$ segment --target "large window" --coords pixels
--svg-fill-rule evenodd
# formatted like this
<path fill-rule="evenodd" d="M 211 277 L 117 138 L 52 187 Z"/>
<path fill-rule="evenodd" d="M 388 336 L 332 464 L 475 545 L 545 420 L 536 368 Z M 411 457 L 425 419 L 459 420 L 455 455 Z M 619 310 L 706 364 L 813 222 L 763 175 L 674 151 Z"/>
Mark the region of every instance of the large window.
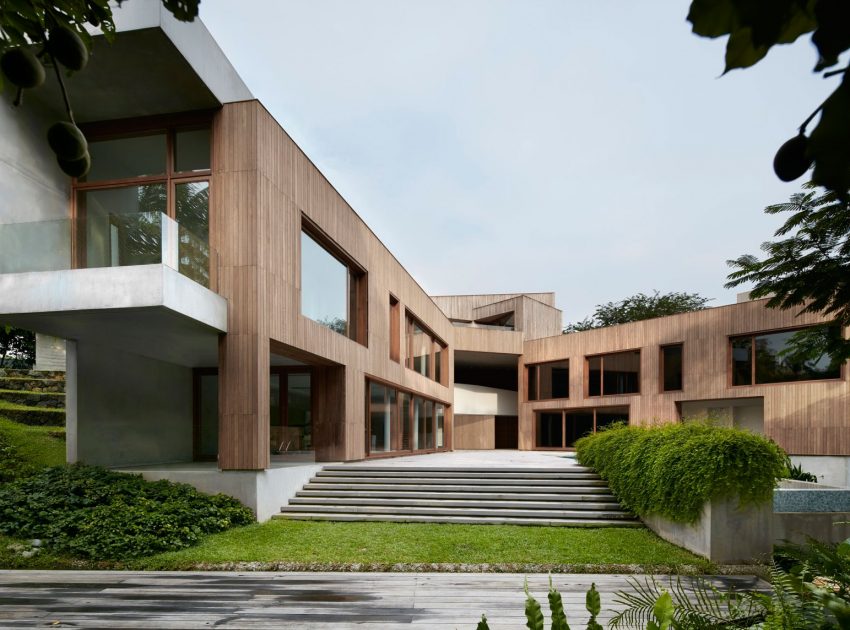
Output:
<path fill-rule="evenodd" d="M 302 218 L 301 249 L 301 314 L 340 334 L 367 345 L 367 288 L 365 271 L 314 226 Z"/>
<path fill-rule="evenodd" d="M 419 373 L 442 384 L 446 383 L 448 354 L 446 344 L 441 341 L 432 333 L 416 318 L 408 312 L 406 316 L 406 343 L 407 347 L 406 366 Z"/>
<path fill-rule="evenodd" d="M 569 398 L 569 360 L 563 360 L 526 366 L 528 389 L 528 401 Z"/>
<path fill-rule="evenodd" d="M 682 344 L 673 344 L 661 346 L 661 374 L 662 392 L 683 390 L 683 367 L 682 363 L 683 349 Z"/>
<path fill-rule="evenodd" d="M 130 136 L 123 132 L 95 125 L 87 129 L 92 165 L 88 176 L 74 181 L 75 227 L 73 234 L 74 265 L 79 268 L 137 265 L 166 263 L 184 275 L 205 286 L 210 284 L 209 208 L 210 130 L 206 124 L 199 128 L 159 128 L 146 130 L 143 135 Z"/>
<path fill-rule="evenodd" d="M 640 393 L 640 350 L 635 350 L 588 357 L 586 362 L 588 378 L 588 396 L 596 396 L 630 394 Z"/>
<path fill-rule="evenodd" d="M 447 446 L 446 431 L 447 408 L 445 404 L 377 382 L 368 381 L 368 454 L 375 455 L 396 452 L 443 450 Z"/>
<path fill-rule="evenodd" d="M 536 412 L 535 425 L 535 447 L 542 449 L 558 449 L 573 448 L 577 439 L 600 430 L 616 422 L 628 422 L 630 410 L 626 407 L 611 407 L 609 408 L 592 408 L 540 411 Z"/>
<path fill-rule="evenodd" d="M 825 325 L 800 329 L 731 338 L 732 383 L 734 386 L 831 379 L 841 378 L 841 361 L 835 359 L 829 355 L 813 348 L 820 345 L 820 341 L 825 337 L 840 338 L 840 327 L 832 325 Z"/>

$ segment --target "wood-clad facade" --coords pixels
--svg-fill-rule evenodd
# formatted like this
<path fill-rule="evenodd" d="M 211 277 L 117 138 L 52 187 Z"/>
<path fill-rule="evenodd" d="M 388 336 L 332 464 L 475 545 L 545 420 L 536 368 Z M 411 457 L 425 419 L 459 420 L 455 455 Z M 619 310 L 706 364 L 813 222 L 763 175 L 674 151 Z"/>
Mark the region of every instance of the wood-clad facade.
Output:
<path fill-rule="evenodd" d="M 219 351 L 219 464 L 222 469 L 261 469 L 269 466 L 269 367 L 272 353 L 312 365 L 316 403 L 313 412 L 316 457 L 318 461 L 359 459 L 369 455 L 367 441 L 367 382 L 373 378 L 448 406 L 446 436 L 451 434 L 453 328 L 449 320 L 257 100 L 224 105 L 214 118 L 210 232 L 211 248 L 218 253 L 216 291 L 229 300 L 228 334 L 221 336 Z M 358 302 L 364 310 L 357 314 L 358 325 L 366 331 L 361 340 L 352 339 L 301 315 L 301 233 L 307 223 L 316 232 L 362 268 L 364 296 Z M 410 313 L 447 346 L 441 360 L 443 384 L 406 367 L 406 344 L 393 336 L 398 334 L 405 313 Z M 391 309 L 390 296 L 399 304 Z"/>
<path fill-rule="evenodd" d="M 793 455 L 850 455 L 850 388 L 847 364 L 841 367 L 838 378 L 754 385 L 732 385 L 731 338 L 741 335 L 794 329 L 823 322 L 823 318 L 809 314 L 795 316 L 795 312 L 766 309 L 764 300 L 746 302 L 689 313 L 583 332 L 525 341 L 520 364 L 520 449 L 536 448 L 536 421 L 538 414 L 563 410 L 585 410 L 603 408 L 628 408 L 629 423 L 640 424 L 683 420 L 682 405 L 692 401 L 722 401 L 750 399 L 763 403 L 763 431 Z M 588 357 L 625 351 L 639 351 L 639 386 L 636 393 L 590 396 Z M 526 365 L 569 359 L 569 382 L 568 397 L 552 400 L 529 401 Z M 664 391 L 662 373 L 662 346 L 682 345 L 682 389 Z"/>

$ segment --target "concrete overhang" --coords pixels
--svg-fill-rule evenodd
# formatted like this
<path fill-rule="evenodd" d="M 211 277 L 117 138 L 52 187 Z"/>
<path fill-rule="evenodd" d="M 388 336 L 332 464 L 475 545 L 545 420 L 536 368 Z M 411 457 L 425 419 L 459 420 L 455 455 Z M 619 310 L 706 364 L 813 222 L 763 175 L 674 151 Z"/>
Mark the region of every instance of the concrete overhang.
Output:
<path fill-rule="evenodd" d="M 224 103 L 253 99 L 252 95 L 199 18 L 191 23 L 179 22 L 164 8 L 159 0 L 132 0 L 113 10 L 117 32 L 112 44 L 102 36 L 95 36 L 90 60 L 85 69 L 65 79 L 77 122 L 91 122 L 218 108 Z M 51 70 L 44 85 L 27 93 L 27 97 L 39 101 L 61 117 L 63 104 L 55 75 Z"/>
<path fill-rule="evenodd" d="M 227 331 L 227 300 L 165 265 L 142 265 L 138 266 L 8 274 L 0 275 L 0 322 L 63 338 L 111 347 L 155 359 L 193 367 L 217 365 L 218 335 Z"/>

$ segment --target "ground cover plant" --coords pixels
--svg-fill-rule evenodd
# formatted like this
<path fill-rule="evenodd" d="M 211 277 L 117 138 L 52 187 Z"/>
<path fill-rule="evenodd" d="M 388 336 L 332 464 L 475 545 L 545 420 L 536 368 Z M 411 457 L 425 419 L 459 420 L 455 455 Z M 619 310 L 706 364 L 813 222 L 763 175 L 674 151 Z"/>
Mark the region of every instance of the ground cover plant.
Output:
<path fill-rule="evenodd" d="M 580 439 L 576 445 L 578 462 L 597 470 L 609 484 L 623 506 L 639 515 L 656 514 L 678 522 L 696 522 L 704 504 L 711 499 L 738 498 L 742 505 L 760 504 L 771 500 L 776 480 L 786 474 L 785 453 L 774 443 L 763 437 L 742 430 L 697 422 L 649 427 L 619 425 Z"/>
<path fill-rule="evenodd" d="M 131 558 L 187 547 L 197 543 L 202 536 L 253 522 L 253 514 L 233 498 L 223 495 L 207 496 L 185 484 L 176 484 L 165 481 L 147 482 L 139 476 L 115 472 L 94 466 L 73 465 L 46 468 L 14 481 L 0 485 L 0 533 L 22 539 L 38 539 L 50 551 L 91 559 L 112 559 Z"/>
<path fill-rule="evenodd" d="M 25 426 L 0 417 L 0 483 L 10 481 L 32 473 L 43 467 L 61 465 L 65 460 L 65 437 L 64 428 Z"/>
<path fill-rule="evenodd" d="M 707 572 L 715 569 L 709 562 L 663 540 L 645 528 L 586 528 L 379 522 L 341 522 L 274 520 L 270 522 L 231 530 L 205 538 L 197 546 L 136 560 L 127 568 L 159 570 L 202 568 L 227 565 L 233 563 L 268 563 L 267 568 L 283 565 L 293 568 L 321 567 L 347 569 L 355 565 L 369 565 L 378 570 L 388 570 L 399 564 L 539 565 L 537 570 L 559 570 L 554 565 L 587 565 L 589 571 L 623 570 L 623 565 L 634 565 L 644 570 L 696 572 Z"/>

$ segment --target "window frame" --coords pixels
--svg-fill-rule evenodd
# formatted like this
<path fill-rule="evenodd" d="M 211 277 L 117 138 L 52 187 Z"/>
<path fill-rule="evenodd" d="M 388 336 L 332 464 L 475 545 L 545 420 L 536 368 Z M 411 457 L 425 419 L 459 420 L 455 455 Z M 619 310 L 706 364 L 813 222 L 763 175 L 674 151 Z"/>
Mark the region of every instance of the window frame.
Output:
<path fill-rule="evenodd" d="M 345 300 L 348 334 L 335 333 L 358 343 L 368 348 L 368 271 L 350 255 L 313 221 L 302 212 L 300 216 L 300 226 L 298 244 L 298 276 L 299 280 L 298 303 L 298 315 L 312 321 L 316 321 L 303 313 L 302 306 L 302 295 L 303 287 L 300 281 L 303 276 L 303 260 L 301 248 L 301 235 L 305 234 L 324 250 L 328 254 L 347 269 L 346 296 Z"/>
<path fill-rule="evenodd" d="M 560 359 L 530 363 L 525 364 L 525 396 L 526 402 L 543 402 L 557 400 L 570 400 L 570 360 L 568 357 Z M 540 366 L 543 366 L 563 362 L 567 363 L 568 376 L 566 381 L 567 395 L 563 397 L 540 398 L 541 381 L 540 374 Z M 535 372 L 535 399 L 530 398 L 531 367 Z"/>
<path fill-rule="evenodd" d="M 631 409 L 629 405 L 602 405 L 600 406 L 587 407 L 555 408 L 549 409 L 545 408 L 533 410 L 533 415 L 532 438 L 533 450 L 546 451 L 574 451 L 575 447 L 566 446 L 567 437 L 566 424 L 566 419 L 568 413 L 575 412 L 592 412 L 593 418 L 593 434 L 597 433 L 597 417 L 598 413 L 613 409 L 627 408 L 628 417 L 628 423 L 631 424 Z M 558 414 L 559 412 L 561 416 L 561 447 L 546 447 L 538 446 L 538 416 L 541 414 Z"/>
<path fill-rule="evenodd" d="M 659 391 L 663 393 L 683 392 L 685 388 L 684 351 L 684 341 L 670 343 L 659 345 Z M 665 383 L 665 349 L 674 347 L 681 347 L 681 387 L 674 389 L 667 389 Z"/>
<path fill-rule="evenodd" d="M 397 363 L 401 363 L 401 302 L 391 292 L 389 295 L 389 355 L 391 360 Z"/>
<path fill-rule="evenodd" d="M 839 376 L 830 378 L 783 381 L 764 383 L 756 383 L 756 346 L 755 337 L 781 333 L 791 333 L 822 325 L 838 327 L 841 334 L 843 334 L 843 330 L 839 323 L 831 322 L 825 322 L 820 324 L 813 324 L 788 328 L 768 329 L 750 333 L 729 335 L 727 339 L 727 387 L 735 388 L 791 385 L 805 383 L 835 382 L 846 380 L 846 373 L 847 361 L 842 362 L 839 366 Z M 742 339 L 750 339 L 750 383 L 735 385 L 734 380 L 734 372 L 733 341 Z"/>
<path fill-rule="evenodd" d="M 448 370 L 449 366 L 448 357 L 449 346 L 427 326 L 409 309 L 405 307 L 405 357 L 404 364 L 406 368 L 444 386 L 448 384 Z M 414 369 L 413 332 L 413 325 L 417 325 L 422 332 L 430 337 L 431 342 L 430 347 L 428 375 L 423 374 Z M 438 347 L 440 352 L 440 358 L 439 381 L 436 377 L 437 373 L 436 356 Z"/>
<path fill-rule="evenodd" d="M 584 368 L 584 389 L 585 397 L 595 399 L 614 396 L 639 396 L 642 392 L 642 348 L 627 349 L 589 355 L 585 355 Z M 604 367 L 605 357 L 629 353 L 638 353 L 638 364 L 637 391 L 626 393 L 606 393 L 604 390 Z M 600 394 L 590 395 L 590 376 L 589 361 L 595 358 L 600 358 Z"/>

